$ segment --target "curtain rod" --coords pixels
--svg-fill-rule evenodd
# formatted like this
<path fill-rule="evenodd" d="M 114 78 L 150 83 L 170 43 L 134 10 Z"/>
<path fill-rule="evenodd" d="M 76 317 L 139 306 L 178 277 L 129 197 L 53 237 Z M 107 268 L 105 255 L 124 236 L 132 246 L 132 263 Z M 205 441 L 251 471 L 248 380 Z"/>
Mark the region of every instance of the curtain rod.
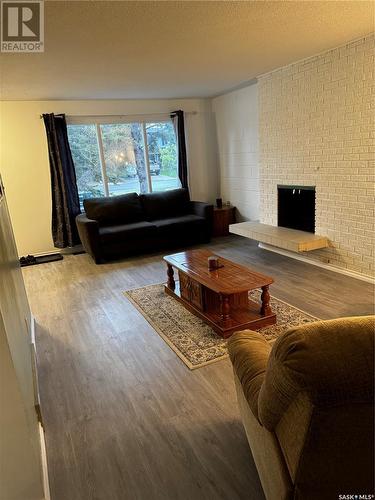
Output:
<path fill-rule="evenodd" d="M 94 114 L 86 115 L 73 115 L 69 114 L 68 116 L 75 117 L 82 117 L 82 118 L 94 116 L 110 117 L 115 116 L 113 117 L 124 116 L 150 116 L 165 115 L 169 115 L 173 113 L 174 112 L 160 112 L 156 113 L 143 113 L 125 114 L 121 114 L 117 115 L 113 114 L 105 115 L 92 115 Z M 199 113 L 196 111 L 188 111 L 183 113 L 186 115 L 195 115 Z M 40 119 L 42 119 L 44 115 L 40 114 Z"/>

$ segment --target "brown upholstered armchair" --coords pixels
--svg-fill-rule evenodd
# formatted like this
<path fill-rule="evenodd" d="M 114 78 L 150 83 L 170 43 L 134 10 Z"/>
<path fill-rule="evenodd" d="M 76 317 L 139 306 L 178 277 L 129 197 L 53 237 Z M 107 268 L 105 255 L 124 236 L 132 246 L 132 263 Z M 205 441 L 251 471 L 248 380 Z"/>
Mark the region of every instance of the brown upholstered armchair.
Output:
<path fill-rule="evenodd" d="M 247 436 L 267 500 L 299 499 L 304 500 L 337 500 L 340 495 L 369 495 L 374 493 L 373 475 L 374 467 L 374 316 L 339 319 L 312 323 L 288 330 L 271 346 L 260 334 L 248 330 L 234 334 L 228 344 L 230 356 L 233 366 L 239 405 Z"/>

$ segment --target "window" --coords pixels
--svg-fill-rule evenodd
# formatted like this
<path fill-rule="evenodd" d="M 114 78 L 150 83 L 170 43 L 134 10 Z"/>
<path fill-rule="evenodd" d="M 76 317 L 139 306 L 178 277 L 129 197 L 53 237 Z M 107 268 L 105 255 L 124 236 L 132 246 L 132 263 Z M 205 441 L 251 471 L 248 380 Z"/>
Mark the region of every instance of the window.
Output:
<path fill-rule="evenodd" d="M 102 172 L 98 150 L 96 130 L 94 125 L 79 125 L 72 127 L 68 126 L 68 135 L 76 172 L 77 182 L 80 198 L 100 196 L 104 196 L 105 192 L 104 190 Z"/>
<path fill-rule="evenodd" d="M 97 123 L 68 124 L 68 136 L 76 171 L 77 183 L 81 205 L 85 198 L 100 196 L 113 196 L 133 192 L 144 193 L 154 191 L 163 191 L 179 187 L 176 141 L 173 125 L 170 121 L 159 121 L 161 122 Z"/>
<path fill-rule="evenodd" d="M 133 123 L 129 124 L 116 124 L 100 125 L 102 140 L 105 165 L 109 194 L 111 196 L 133 192 L 144 193 L 148 191 L 148 178 L 146 164 L 142 125 L 138 123 Z"/>
<path fill-rule="evenodd" d="M 176 144 L 175 134 L 172 123 L 160 122 L 162 123 L 150 123 L 146 125 L 148 149 L 148 154 L 150 167 L 152 191 L 162 191 L 170 189 L 171 179 L 178 180 L 178 183 L 175 182 L 172 187 L 174 188 L 179 186 Z"/>

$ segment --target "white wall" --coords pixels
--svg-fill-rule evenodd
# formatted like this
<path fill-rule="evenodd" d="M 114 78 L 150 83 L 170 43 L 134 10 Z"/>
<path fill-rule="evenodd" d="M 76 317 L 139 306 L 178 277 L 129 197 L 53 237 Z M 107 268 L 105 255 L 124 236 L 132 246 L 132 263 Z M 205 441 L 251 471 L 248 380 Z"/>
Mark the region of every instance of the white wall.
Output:
<path fill-rule="evenodd" d="M 37 254 L 56 250 L 53 245 L 51 234 L 51 202 L 50 179 L 47 146 L 43 121 L 38 117 L 43 113 L 64 113 L 68 115 L 128 115 L 160 113 L 181 109 L 187 112 L 196 110 L 197 114 L 186 114 L 186 125 L 187 144 L 190 174 L 190 184 L 192 199 L 212 202 L 218 195 L 218 183 L 213 151 L 214 147 L 211 120 L 210 101 L 202 99 L 181 99 L 179 100 L 103 100 L 69 101 L 3 101 L 0 105 L 0 167 L 5 187 L 19 255 Z"/>
<path fill-rule="evenodd" d="M 225 201 L 229 200 L 238 210 L 239 220 L 258 220 L 259 216 L 259 149 L 258 126 L 258 87 L 256 83 L 252 85 L 226 94 L 213 99 L 212 106 L 216 123 L 216 127 L 220 172 L 221 197 Z"/>
<path fill-rule="evenodd" d="M 373 101 L 375 97 L 374 76 L 374 63 L 375 43 L 373 35 L 280 69 L 259 78 L 260 151 L 261 195 L 261 222 L 277 226 L 277 184 L 316 185 L 316 233 L 329 238 L 332 247 L 308 253 L 309 258 L 367 275 L 374 275 L 374 180 L 375 142 Z"/>
<path fill-rule="evenodd" d="M 41 500 L 44 496 L 41 448 L 39 426 L 35 409 L 36 400 L 32 361 L 31 314 L 24 285 L 21 269 L 17 265 L 17 255 L 5 198 L 0 195 L 0 355 L 0 500 Z"/>

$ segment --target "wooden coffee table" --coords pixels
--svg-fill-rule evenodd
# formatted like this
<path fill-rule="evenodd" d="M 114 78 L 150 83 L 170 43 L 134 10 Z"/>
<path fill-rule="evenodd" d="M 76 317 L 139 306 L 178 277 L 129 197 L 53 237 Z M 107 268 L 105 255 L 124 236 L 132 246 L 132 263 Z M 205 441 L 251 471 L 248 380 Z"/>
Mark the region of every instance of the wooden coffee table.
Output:
<path fill-rule="evenodd" d="M 231 261 L 217 256 L 223 267 L 212 271 L 208 269 L 208 257 L 214 255 L 210 250 L 198 249 L 170 255 L 163 257 L 167 264 L 167 270 L 168 280 L 164 291 L 178 300 L 190 311 L 205 321 L 223 338 L 229 337 L 233 332 L 249 328 L 255 329 L 276 323 L 276 314 L 273 313 L 269 304 L 269 285 L 273 283 L 273 278 L 263 275 Z M 258 288 L 262 289 L 261 304 L 255 302 L 249 299 L 248 292 Z M 174 279 L 174 268 L 178 270 L 179 281 Z"/>

